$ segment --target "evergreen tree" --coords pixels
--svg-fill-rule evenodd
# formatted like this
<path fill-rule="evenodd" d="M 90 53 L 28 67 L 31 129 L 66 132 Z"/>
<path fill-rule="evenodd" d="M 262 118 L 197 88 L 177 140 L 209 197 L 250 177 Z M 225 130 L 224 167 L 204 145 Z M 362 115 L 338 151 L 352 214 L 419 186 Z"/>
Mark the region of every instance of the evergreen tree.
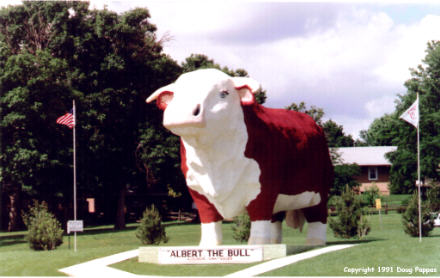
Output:
<path fill-rule="evenodd" d="M 363 214 L 362 210 L 360 197 L 358 196 L 347 186 L 345 191 L 340 197 L 336 197 L 336 211 L 337 215 L 336 218 L 329 218 L 329 225 L 333 232 L 336 237 L 345 238 L 350 238 L 358 236 L 360 239 L 369 233 L 370 229 L 367 218 Z"/>
<path fill-rule="evenodd" d="M 418 195 L 414 193 L 404 214 L 402 216 L 402 221 L 404 228 L 405 233 L 409 234 L 410 236 L 417 237 L 419 236 L 419 224 L 418 201 Z M 434 227 L 431 219 L 429 207 L 425 204 L 422 204 L 422 209 L 421 213 L 422 217 L 422 236 L 427 237 Z"/>
<path fill-rule="evenodd" d="M 144 212 L 139 226 L 136 231 L 136 236 L 143 244 L 150 245 L 157 245 L 162 242 L 166 243 L 168 241 L 168 237 L 166 235 L 165 228 L 162 224 L 161 217 L 158 211 L 154 205 L 152 205 L 151 208 L 147 208 Z"/>

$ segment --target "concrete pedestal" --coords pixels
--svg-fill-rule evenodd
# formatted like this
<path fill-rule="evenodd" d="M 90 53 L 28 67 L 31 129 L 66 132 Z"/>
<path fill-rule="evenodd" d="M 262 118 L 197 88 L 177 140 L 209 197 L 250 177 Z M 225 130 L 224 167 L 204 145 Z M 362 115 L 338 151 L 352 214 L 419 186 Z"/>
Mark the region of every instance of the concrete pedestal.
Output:
<path fill-rule="evenodd" d="M 184 246 L 172 247 L 139 247 L 139 262 L 161 264 L 224 264 L 251 263 L 285 257 L 287 253 L 287 248 L 285 244 L 275 244 L 271 245 L 227 245 L 207 248 L 207 247 Z"/>

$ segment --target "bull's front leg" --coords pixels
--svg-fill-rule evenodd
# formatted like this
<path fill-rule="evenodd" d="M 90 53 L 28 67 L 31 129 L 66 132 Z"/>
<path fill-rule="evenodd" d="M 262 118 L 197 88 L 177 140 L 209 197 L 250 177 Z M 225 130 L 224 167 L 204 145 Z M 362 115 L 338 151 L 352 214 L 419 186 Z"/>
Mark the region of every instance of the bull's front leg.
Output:
<path fill-rule="evenodd" d="M 222 221 L 217 221 L 219 222 L 205 223 L 201 223 L 201 235 L 200 246 L 205 247 L 213 246 L 217 246 L 222 244 Z"/>
<path fill-rule="evenodd" d="M 222 229 L 221 229 L 223 217 L 220 215 L 214 205 L 209 202 L 206 197 L 193 190 L 189 188 L 189 191 L 197 207 L 201 222 L 201 239 L 199 245 L 204 247 L 222 245 Z"/>

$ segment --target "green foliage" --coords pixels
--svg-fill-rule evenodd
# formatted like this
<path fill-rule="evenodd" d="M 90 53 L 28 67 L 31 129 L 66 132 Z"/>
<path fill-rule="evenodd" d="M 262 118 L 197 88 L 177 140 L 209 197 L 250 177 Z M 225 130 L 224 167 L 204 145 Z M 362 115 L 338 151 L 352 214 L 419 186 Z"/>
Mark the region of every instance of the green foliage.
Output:
<path fill-rule="evenodd" d="M 354 140 L 351 135 L 346 135 L 343 130 L 343 126 L 339 125 L 335 122 L 331 120 L 327 120 L 322 126 L 327 139 L 328 146 L 331 147 L 352 147 L 354 144 Z"/>
<path fill-rule="evenodd" d="M 356 176 L 359 176 L 361 171 L 359 165 L 355 164 L 343 164 L 339 165 L 334 165 L 334 180 L 333 185 L 330 189 L 330 195 L 341 195 L 346 187 L 353 188 L 359 186 L 359 183 L 355 179 Z"/>
<path fill-rule="evenodd" d="M 434 212 L 440 212 L 440 185 L 436 184 L 432 184 L 430 188 L 428 189 L 427 194 L 427 200 L 431 211 Z"/>
<path fill-rule="evenodd" d="M 250 234 L 251 222 L 248 214 L 246 213 L 245 213 L 239 216 L 235 217 L 234 218 L 234 224 L 232 227 L 233 233 L 233 237 L 236 241 L 243 242 L 247 242 L 250 236 Z"/>
<path fill-rule="evenodd" d="M 148 245 L 158 245 L 162 242 L 166 243 L 168 241 L 168 237 L 166 235 L 165 228 L 162 224 L 161 217 L 159 212 L 153 204 L 151 208 L 147 208 L 144 212 L 139 226 L 136 231 L 136 236 L 143 244 Z"/>
<path fill-rule="evenodd" d="M 335 197 L 336 199 L 335 203 L 337 216 L 334 218 L 329 218 L 329 225 L 333 232 L 336 237 L 345 238 L 349 238 L 356 237 L 362 238 L 370 232 L 370 226 L 366 218 L 363 214 L 360 198 L 350 189 L 347 186 L 346 189 L 340 197 Z"/>
<path fill-rule="evenodd" d="M 402 216 L 402 225 L 403 223 L 405 233 L 406 233 L 413 237 L 419 237 L 419 224 L 418 201 L 418 195 L 414 193 L 404 214 Z M 421 210 L 422 222 L 422 229 L 421 233 L 423 237 L 427 237 L 434 227 L 433 224 L 428 206 L 426 204 L 422 204 Z"/>
<path fill-rule="evenodd" d="M 369 130 L 364 130 L 360 132 L 360 136 L 363 141 L 369 146 L 393 146 L 393 141 L 398 135 L 398 130 L 396 130 L 395 126 L 398 122 L 394 114 L 387 114 L 379 118 L 375 119 L 371 124 L 368 129 Z"/>
<path fill-rule="evenodd" d="M 399 118 L 406 109 L 415 102 L 417 93 L 419 93 L 420 123 L 421 136 L 420 140 L 421 162 L 421 179 L 429 178 L 435 181 L 440 181 L 440 173 L 436 171 L 440 161 L 438 154 L 440 151 L 440 135 L 438 131 L 440 127 L 440 81 L 439 77 L 440 65 L 439 53 L 440 51 L 440 41 L 430 41 L 427 46 L 426 55 L 423 61 L 423 65 L 419 65 L 416 69 L 411 70 L 412 77 L 404 83 L 407 89 L 406 94 L 400 95 L 396 101 L 395 111 L 376 120 L 371 124 L 368 130 L 361 133 L 362 139 L 370 145 L 391 145 L 398 146 L 397 151 L 392 153 L 387 156 L 392 164 L 390 172 L 390 178 L 391 182 L 390 189 L 392 194 L 403 193 L 413 193 L 416 188 L 414 185 L 417 178 L 417 129 Z"/>
<path fill-rule="evenodd" d="M 305 113 L 312 117 L 318 125 L 322 125 L 322 119 L 324 115 L 324 112 L 322 108 L 317 107 L 313 105 L 309 108 L 308 109 L 306 105 L 303 101 L 299 104 L 293 103 L 286 107 L 285 109 L 300 112 Z"/>
<path fill-rule="evenodd" d="M 375 200 L 380 198 L 379 189 L 373 182 L 373 185 L 367 188 L 363 194 L 362 195 L 361 194 L 363 203 L 368 206 L 375 206 Z"/>
<path fill-rule="evenodd" d="M 0 161 L 1 183 L 22 192 L 22 185 L 41 199 L 50 200 L 57 196 L 70 198 L 71 183 L 72 139 L 72 131 L 55 123 L 55 119 L 71 109 L 72 99 L 76 100 L 77 114 L 78 188 L 83 195 L 99 195 L 109 203 L 119 204 L 108 208 L 104 215 L 112 222 L 117 214 L 117 228 L 124 228 L 124 190 L 138 191 L 145 183 L 143 173 L 136 168 L 135 151 L 142 135 L 147 129 L 159 130 L 161 112 L 153 105 L 145 105 L 145 98 L 156 89 L 174 80 L 181 72 L 179 65 L 162 52 L 161 42 L 156 39 L 155 33 L 156 27 L 149 22 L 150 15 L 148 9 L 136 9 L 120 14 L 107 10 L 88 10 L 88 2 L 72 1 L 26 1 L 21 5 L 0 9 L 0 142 Z M 170 134 L 160 132 L 162 141 L 166 141 Z M 75 15 L 69 14 L 69 9 L 74 9 Z M 172 160 L 171 164 L 177 164 L 177 160 Z"/>
<path fill-rule="evenodd" d="M 27 213 L 23 213 L 22 216 L 24 222 L 28 230 L 28 234 L 26 235 L 26 239 L 29 243 L 31 249 L 38 250 L 51 250 L 55 249 L 62 244 L 63 240 L 63 230 L 59 221 L 55 218 L 53 214 L 48 211 L 47 203 L 44 202 L 40 203 L 38 201 L 34 201 L 34 206 L 29 206 L 29 210 Z"/>

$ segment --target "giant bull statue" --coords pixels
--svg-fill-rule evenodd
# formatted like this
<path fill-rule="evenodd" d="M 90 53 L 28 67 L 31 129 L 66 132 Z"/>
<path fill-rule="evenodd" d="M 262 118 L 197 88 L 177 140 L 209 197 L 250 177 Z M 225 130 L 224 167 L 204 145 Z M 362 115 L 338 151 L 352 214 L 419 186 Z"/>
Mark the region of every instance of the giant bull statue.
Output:
<path fill-rule="evenodd" d="M 157 90 L 147 99 L 148 103 L 155 100 L 159 108 L 164 110 L 163 125 L 181 138 L 181 167 L 190 192 L 198 209 L 201 221 L 201 246 L 217 245 L 221 244 L 222 238 L 221 224 L 223 219 L 240 215 L 247 210 L 251 221 L 249 244 L 281 243 L 281 223 L 285 217 L 288 226 L 301 229 L 306 219 L 308 223 L 307 243 L 315 245 L 325 244 L 326 238 L 327 206 L 328 193 L 333 177 L 333 170 L 325 137 L 321 128 L 307 114 L 281 109 L 274 109 L 263 107 L 256 102 L 254 94 L 259 90 L 260 86 L 254 79 L 242 77 L 232 77 L 216 69 L 203 69 L 183 74 L 173 83 Z"/>

